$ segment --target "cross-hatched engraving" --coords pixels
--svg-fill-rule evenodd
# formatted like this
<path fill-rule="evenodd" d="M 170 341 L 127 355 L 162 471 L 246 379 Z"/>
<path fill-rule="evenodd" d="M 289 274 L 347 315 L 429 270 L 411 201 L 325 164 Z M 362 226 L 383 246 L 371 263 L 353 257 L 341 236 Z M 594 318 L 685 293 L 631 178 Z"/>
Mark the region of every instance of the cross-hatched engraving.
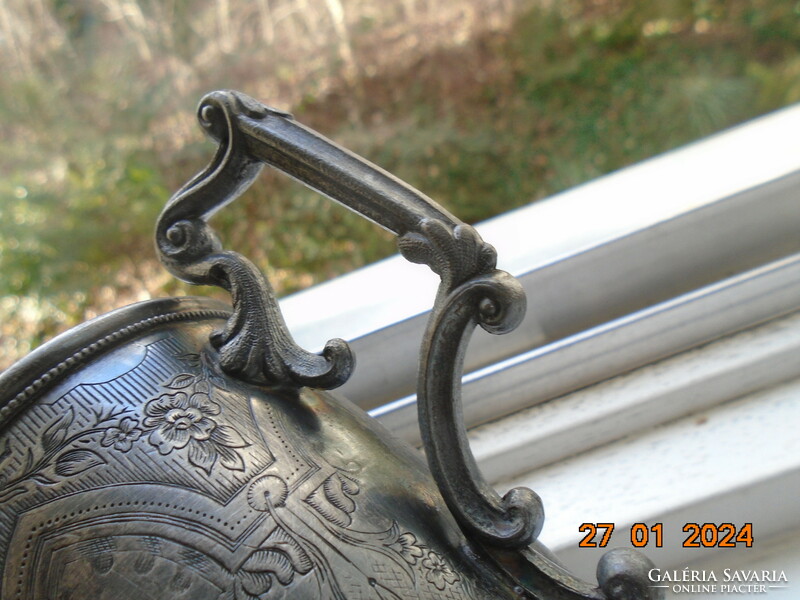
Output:
<path fill-rule="evenodd" d="M 183 563 L 188 567 L 202 574 L 206 569 L 208 565 L 208 560 L 205 555 L 191 548 L 183 548 L 180 552 L 180 556 Z"/>
<path fill-rule="evenodd" d="M 101 574 L 107 573 L 113 568 L 114 560 L 113 553 L 116 549 L 116 544 L 113 538 L 105 537 L 103 538 L 96 538 L 83 543 L 78 548 L 79 553 L 88 558 L 94 570 Z"/>
<path fill-rule="evenodd" d="M 162 543 L 160 538 L 153 536 L 147 536 L 141 539 L 141 543 L 145 549 L 149 551 L 152 554 L 159 554 L 160 552 L 161 543 Z"/>
<path fill-rule="evenodd" d="M 116 544 L 113 538 L 104 537 L 106 538 L 97 538 L 81 543 L 79 547 L 79 552 L 86 557 L 91 557 L 115 551 L 116 549 Z"/>
<path fill-rule="evenodd" d="M 399 594 L 402 598 L 417 599 L 416 587 L 415 583 L 408 575 L 392 565 L 377 561 L 372 563 L 371 568 L 376 577 L 369 582 L 374 583 L 373 587 L 390 591 L 395 594 Z"/>

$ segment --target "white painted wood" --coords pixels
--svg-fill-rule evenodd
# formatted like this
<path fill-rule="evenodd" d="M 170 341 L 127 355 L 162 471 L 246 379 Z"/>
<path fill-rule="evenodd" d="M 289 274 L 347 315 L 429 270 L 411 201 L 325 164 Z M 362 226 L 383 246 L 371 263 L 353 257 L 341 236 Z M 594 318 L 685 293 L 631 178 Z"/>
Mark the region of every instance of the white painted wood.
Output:
<path fill-rule="evenodd" d="M 467 357 L 468 372 L 543 345 L 554 342 L 761 265 L 800 250 L 800 203 L 797 192 L 800 185 L 800 107 L 792 107 L 602 178 L 552 198 L 509 213 L 478 226 L 483 236 L 498 248 L 500 266 L 519 276 L 529 295 L 529 315 L 517 332 L 499 338 L 478 334 Z M 291 332 L 304 347 L 320 349 L 331 336 L 351 340 L 359 360 L 356 374 L 341 391 L 364 408 L 371 408 L 413 393 L 418 348 L 427 314 L 435 293 L 436 277 L 425 268 L 395 257 L 281 301 Z"/>
<path fill-rule="evenodd" d="M 591 581 L 601 551 L 577 548 L 581 522 L 616 522 L 612 546 L 626 545 L 633 522 L 664 523 L 665 548 L 645 550 L 662 569 L 787 568 L 792 588 L 779 598 L 800 598 L 800 379 L 800 104 L 481 224 L 480 233 L 499 250 L 500 266 L 518 276 L 529 296 L 529 313 L 519 331 L 509 336 L 477 335 L 467 356 L 464 398 L 466 423 L 483 424 L 469 434 L 483 474 L 502 491 L 517 484 L 531 487 L 543 497 L 547 521 L 540 539 L 583 578 Z M 359 359 L 356 374 L 342 391 L 406 440 L 418 441 L 413 393 L 420 340 L 437 282 L 428 270 L 395 257 L 281 301 L 292 333 L 301 345 L 319 350 L 330 337 L 350 339 Z M 756 542 L 751 550 L 682 549 L 683 523 L 753 522 Z"/>
<path fill-rule="evenodd" d="M 498 249 L 500 267 L 516 275 L 530 271 L 533 266 L 560 262 L 563 258 L 632 234 L 652 226 L 795 173 L 800 169 L 800 137 L 790 132 L 800 132 L 800 108 L 798 104 L 583 185 L 545 201 L 539 202 L 488 221 L 479 226 L 482 235 Z M 436 278 L 421 267 L 408 264 L 398 256 L 284 299 L 282 308 L 299 341 L 310 346 L 322 346 L 330 336 L 354 339 L 426 311 L 435 291 Z M 314 311 L 321 305 L 328 307 L 325 312 Z"/>
<path fill-rule="evenodd" d="M 581 536 L 577 529 L 583 522 L 615 522 L 620 535 L 611 539 L 614 546 L 625 544 L 629 527 L 635 522 L 664 523 L 665 541 L 663 549 L 648 548 L 646 554 L 663 566 L 679 566 L 712 558 L 714 549 L 682 549 L 684 522 L 753 522 L 756 538 L 765 539 L 789 529 L 800 528 L 800 442 L 800 378 L 795 380 L 677 420 L 497 484 L 500 491 L 522 484 L 540 493 L 548 516 L 540 539 L 580 576 L 590 579 L 600 552 L 576 547 Z"/>
<path fill-rule="evenodd" d="M 800 377 L 800 316 L 799 312 L 584 389 L 516 413 L 511 416 L 471 430 L 469 436 L 473 451 L 481 469 L 496 480 L 513 477 L 523 471 L 529 471 L 592 449 L 659 424 L 702 410 L 706 410 L 735 398 Z"/>
<path fill-rule="evenodd" d="M 473 426 L 549 400 L 733 332 L 800 307 L 800 253 L 713 285 L 706 287 L 510 358 L 466 376 L 463 388 L 464 415 L 467 426 Z M 397 435 L 413 445 L 420 441 L 416 417 L 415 396 L 409 396 L 370 412 Z"/>

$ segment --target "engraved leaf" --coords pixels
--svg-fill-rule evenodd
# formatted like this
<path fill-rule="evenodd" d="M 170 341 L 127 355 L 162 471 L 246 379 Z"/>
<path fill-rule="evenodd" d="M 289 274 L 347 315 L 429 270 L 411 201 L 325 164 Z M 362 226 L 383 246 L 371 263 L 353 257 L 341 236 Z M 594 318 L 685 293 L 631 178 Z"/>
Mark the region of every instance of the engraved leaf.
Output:
<path fill-rule="evenodd" d="M 211 470 L 215 464 L 219 455 L 214 445 L 210 443 L 199 442 L 196 440 L 191 440 L 188 446 L 189 450 L 188 455 L 188 459 L 191 464 L 202 469 L 209 475 Z"/>
<path fill-rule="evenodd" d="M 151 554 L 139 554 L 134 561 L 133 566 L 134 571 L 139 574 L 145 574 L 151 571 L 155 563 L 155 557 Z"/>
<path fill-rule="evenodd" d="M 63 443 L 66 438 L 67 432 L 74 419 L 74 410 L 70 407 L 67 411 L 52 423 L 45 431 L 42 435 L 42 447 L 46 453 L 56 449 L 59 445 Z"/>
<path fill-rule="evenodd" d="M 211 434 L 211 437 L 217 444 L 231 448 L 242 448 L 250 445 L 233 427 L 226 425 L 218 425 Z"/>
<path fill-rule="evenodd" d="M 123 408 L 118 410 L 110 409 L 106 412 L 95 412 L 97 419 L 95 422 L 95 427 L 103 423 L 116 419 L 131 411 L 127 408 Z"/>
<path fill-rule="evenodd" d="M 210 374 L 207 379 L 215 386 L 227 392 L 228 388 L 225 379 L 219 376 L 214 374 Z"/>
<path fill-rule="evenodd" d="M 358 493 L 359 489 L 358 484 L 352 479 L 338 472 L 327 479 L 324 484 L 325 495 L 328 500 L 338 508 L 349 514 L 353 512 L 356 508 L 355 503 L 350 496 Z"/>
<path fill-rule="evenodd" d="M 209 394 L 211 390 L 211 386 L 207 379 L 202 379 L 198 378 L 194 385 L 193 391 L 201 393 Z"/>
<path fill-rule="evenodd" d="M 269 573 L 253 572 L 249 572 L 245 571 L 241 583 L 241 588 L 247 595 L 248 600 L 250 599 L 257 600 L 272 587 L 272 578 Z M 236 600 L 240 599 L 238 592 L 235 596 Z"/>
<path fill-rule="evenodd" d="M 63 477 L 77 475 L 102 464 L 106 464 L 106 461 L 99 455 L 91 450 L 83 449 L 69 451 L 64 453 L 57 458 L 55 466 L 55 473 Z"/>
<path fill-rule="evenodd" d="M 292 537 L 282 528 L 278 528 L 260 545 L 263 547 L 268 547 L 275 551 L 284 554 L 290 561 L 295 571 L 303 575 L 308 573 L 313 569 L 314 564 L 309 556 L 296 540 Z"/>
<path fill-rule="evenodd" d="M 165 387 L 172 389 L 183 389 L 190 386 L 195 380 L 195 376 L 191 374 L 186 373 L 182 373 L 175 376 Z"/>
<path fill-rule="evenodd" d="M 274 574 L 284 586 L 292 582 L 295 572 L 289 559 L 285 554 L 275 551 L 260 550 L 253 553 L 244 564 L 243 568 L 248 571 L 261 573 L 268 572 Z"/>
<path fill-rule="evenodd" d="M 354 479 L 340 472 L 336 475 L 341 484 L 341 488 L 343 492 L 349 495 L 355 495 L 360 492 L 360 488 L 358 482 Z"/>
<path fill-rule="evenodd" d="M 218 446 L 217 448 L 220 458 L 220 464 L 226 468 L 232 470 L 241 471 L 245 471 L 245 464 L 239 453 L 231 449 L 224 446 Z"/>

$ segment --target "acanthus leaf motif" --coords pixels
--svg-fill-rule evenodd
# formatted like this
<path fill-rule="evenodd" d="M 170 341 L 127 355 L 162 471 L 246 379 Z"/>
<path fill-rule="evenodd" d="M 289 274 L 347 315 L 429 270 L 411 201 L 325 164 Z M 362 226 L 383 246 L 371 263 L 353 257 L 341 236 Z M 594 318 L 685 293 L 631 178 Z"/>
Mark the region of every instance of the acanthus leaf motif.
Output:
<path fill-rule="evenodd" d="M 235 581 L 234 600 L 258 600 L 272 588 L 272 578 L 270 574 L 265 572 L 256 572 L 242 571 L 239 578 Z"/>
<path fill-rule="evenodd" d="M 426 264 L 430 261 L 433 254 L 433 250 L 428 240 L 420 234 L 415 232 L 410 232 L 398 238 L 397 242 L 398 248 L 402 256 L 412 263 L 421 264 Z"/>
<path fill-rule="evenodd" d="M 448 292 L 470 278 L 493 270 L 496 263 L 496 252 L 492 246 L 484 242 L 473 227 L 463 224 L 451 227 L 437 220 L 425 219 L 420 225 L 420 231 L 414 231 L 403 234 L 397 242 L 401 254 L 409 261 L 428 265 L 442 280 L 442 289 Z"/>

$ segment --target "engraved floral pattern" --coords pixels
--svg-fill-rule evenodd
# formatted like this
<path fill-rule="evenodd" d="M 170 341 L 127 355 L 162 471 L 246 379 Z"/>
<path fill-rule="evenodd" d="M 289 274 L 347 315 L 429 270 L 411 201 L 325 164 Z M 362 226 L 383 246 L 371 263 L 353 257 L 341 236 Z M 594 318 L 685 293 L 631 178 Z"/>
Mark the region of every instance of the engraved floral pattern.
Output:
<path fill-rule="evenodd" d="M 312 506 L 315 510 L 329 522 L 340 527 L 348 527 L 352 522 L 352 515 L 357 508 L 353 497 L 359 493 L 360 489 L 358 482 L 341 471 L 337 471 L 330 476 L 306 498 L 305 502 Z"/>
<path fill-rule="evenodd" d="M 447 586 L 456 582 L 459 578 L 443 557 L 430 550 L 427 557 L 422 561 L 422 565 L 426 570 L 426 579 L 442 592 Z"/>
<path fill-rule="evenodd" d="M 415 535 L 409 531 L 397 536 L 388 546 L 395 551 L 410 565 L 420 567 L 425 574 L 426 580 L 434 585 L 438 590 L 442 591 L 447 587 L 459 581 L 459 577 L 453 570 L 444 557 L 429 549 L 418 541 Z"/>
<path fill-rule="evenodd" d="M 40 437 L 39 448 L 27 447 L 23 466 L 17 474 L 5 480 L 3 488 L 0 492 L 0 502 L 5 502 L 16 496 L 28 492 L 33 484 L 44 485 L 53 485 L 66 478 L 74 476 L 99 466 L 107 464 L 107 458 L 93 450 L 81 446 L 102 435 L 101 445 L 108 447 L 113 446 L 117 449 L 130 450 L 130 444 L 142 434 L 137 428 L 139 423 L 136 419 L 125 416 L 128 410 L 97 410 L 89 428 L 75 428 L 75 411 L 70 407 L 51 421 Z"/>
<path fill-rule="evenodd" d="M 206 393 L 195 393 L 190 396 L 183 392 L 172 394 L 165 394 L 147 403 L 144 409 L 145 417 L 143 422 L 146 427 L 154 428 L 149 437 L 149 442 L 156 447 L 162 455 L 167 455 L 175 449 L 182 449 L 193 440 L 200 442 L 208 440 L 217 425 L 212 418 L 220 413 L 220 406 L 212 401 Z"/>
<path fill-rule="evenodd" d="M 235 448 L 243 448 L 249 445 L 233 427 L 219 423 L 214 419 L 220 412 L 220 406 L 205 392 L 195 392 L 191 394 L 182 391 L 171 394 L 164 394 L 145 404 L 143 425 L 150 433 L 147 439 L 163 456 L 186 447 L 189 462 L 209 474 L 217 463 L 233 471 L 244 471 L 244 461 Z"/>
<path fill-rule="evenodd" d="M 361 566 L 348 560 L 344 548 L 348 546 L 382 556 L 389 561 L 395 575 L 414 587 L 423 578 L 441 591 L 459 579 L 441 556 L 422 545 L 411 532 L 400 533 L 397 523 L 393 521 L 387 530 L 363 531 L 352 528 L 353 516 L 357 509 L 355 498 L 361 491 L 361 483 L 340 469 L 336 469 L 305 497 L 303 504 L 289 502 L 290 489 L 282 478 L 275 474 L 266 474 L 252 481 L 248 487 L 247 500 L 251 508 L 268 514 L 274 524 L 267 537 L 248 557 L 236 572 L 232 586 L 219 600 L 267 600 L 273 592 L 281 598 L 287 587 L 307 575 L 313 575 L 321 589 L 327 590 L 330 598 L 343 599 L 347 597 L 337 572 L 326 558 L 323 546 L 327 544 L 346 560 L 363 578 L 362 582 L 375 590 L 378 598 L 399 598 L 392 588 Z"/>
<path fill-rule="evenodd" d="M 209 393 L 213 388 L 206 377 L 183 373 L 175 377 L 166 387 L 178 391 L 163 394 L 147 403 L 144 408 L 143 426 L 149 434 L 147 438 L 149 443 L 157 448 L 159 453 L 166 456 L 177 450 L 186 450 L 189 463 L 209 474 L 217 463 L 226 469 L 241 471 L 245 469 L 244 461 L 236 449 L 245 447 L 249 445 L 233 427 L 220 423 L 217 418 L 221 411 L 219 404 L 213 401 Z"/>
<path fill-rule="evenodd" d="M 118 424 L 107 429 L 101 441 L 101 446 L 106 447 L 113 446 L 114 449 L 124 452 L 130 450 L 134 442 L 140 438 L 142 431 L 137 427 L 138 421 L 129 417 L 120 420 Z"/>
<path fill-rule="evenodd" d="M 353 591 L 370 590 L 370 597 L 398 599 L 398 590 L 416 590 L 456 598 L 462 597 L 461 581 L 446 557 L 392 520 L 378 526 L 370 513 L 358 514 L 363 485 L 356 476 L 361 467 L 347 462 L 347 469 L 328 464 L 314 475 L 313 484 L 292 488 L 279 469 L 251 470 L 253 476 L 245 489 L 247 505 L 258 513 L 262 522 L 248 542 L 248 552 L 226 576 L 218 600 L 265 600 L 269 598 L 300 597 L 315 589 L 326 598 L 345 600 Z M 47 486 L 56 488 L 68 479 L 79 481 L 84 474 L 103 476 L 129 453 L 162 463 L 180 461 L 210 475 L 213 469 L 246 470 L 240 449 L 250 445 L 232 425 L 238 422 L 226 420 L 230 396 L 234 393 L 198 355 L 184 355 L 178 358 L 190 368 L 166 380 L 152 382 L 162 389 L 126 407 L 117 406 L 80 407 L 64 402 L 49 411 L 39 430 L 37 443 L 18 450 L 20 458 L 13 475 L 4 472 L 0 487 L 0 503 Z M 103 545 L 80 546 L 98 575 L 125 568 L 141 577 L 153 572 L 159 563 L 158 538 L 149 538 L 126 565 L 114 559 L 114 549 Z M 191 586 L 186 572 L 177 573 L 163 584 L 174 596 L 186 595 Z M 7 442 L 0 440 L 0 470 L 11 455 Z M 375 557 L 369 564 L 349 559 L 362 554 Z M 327 557 L 332 553 L 340 557 L 335 564 Z"/>
<path fill-rule="evenodd" d="M 413 533 L 407 532 L 398 536 L 397 540 L 389 546 L 397 551 L 406 562 L 411 565 L 415 565 L 417 563 L 418 559 L 422 557 L 424 553 Z"/>
<path fill-rule="evenodd" d="M 264 597 L 272 589 L 275 582 L 284 588 L 292 583 L 296 577 L 306 575 L 314 570 L 316 564 L 305 549 L 301 540 L 297 538 L 285 524 L 281 523 L 268 535 L 242 565 L 234 582 L 232 597 L 236 600 L 256 600 Z"/>
<path fill-rule="evenodd" d="M 0 503 L 30 491 L 33 485 L 54 485 L 65 479 L 107 464 L 113 452 L 128 453 L 138 444 L 149 443 L 165 456 L 177 451 L 184 452 L 189 463 L 209 474 L 216 465 L 235 471 L 245 471 L 245 463 L 237 449 L 250 445 L 233 427 L 220 422 L 221 406 L 211 398 L 215 390 L 226 390 L 225 383 L 217 377 L 199 354 L 178 357 L 197 369 L 200 374 L 180 373 L 163 386 L 169 391 L 145 403 L 138 416 L 129 408 L 97 408 L 87 426 L 78 426 L 74 409 L 70 407 L 54 417 L 41 434 L 39 446 L 27 448 L 23 464 L 16 475 L 1 474 Z M 6 443 L 0 451 L 0 468 L 10 454 Z M 92 448 L 85 445 L 91 443 L 97 444 Z"/>

